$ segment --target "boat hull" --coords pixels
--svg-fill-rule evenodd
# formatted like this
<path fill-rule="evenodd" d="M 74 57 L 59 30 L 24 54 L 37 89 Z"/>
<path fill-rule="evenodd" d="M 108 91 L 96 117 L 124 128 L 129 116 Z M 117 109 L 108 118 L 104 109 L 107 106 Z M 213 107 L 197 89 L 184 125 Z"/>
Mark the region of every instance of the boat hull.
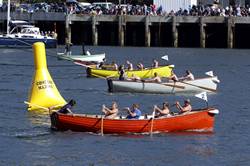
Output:
<path fill-rule="evenodd" d="M 7 47 L 30 47 L 36 42 L 42 42 L 46 44 L 44 45 L 48 48 L 56 48 L 57 46 L 57 40 L 55 39 L 50 39 L 34 38 L 22 38 L 20 37 L 16 38 L 12 38 L 8 37 L 0 36 L 0 46 Z"/>
<path fill-rule="evenodd" d="M 76 61 L 91 62 L 95 62 L 99 63 L 104 61 L 103 60 L 105 57 L 105 53 L 101 54 L 84 55 L 66 55 L 62 53 L 59 53 L 58 55 L 58 59 L 62 59 L 72 61 Z"/>
<path fill-rule="evenodd" d="M 213 80 L 218 80 L 217 76 L 213 76 L 215 77 L 210 77 L 192 80 L 191 81 L 173 82 L 160 83 L 148 82 L 144 82 L 138 81 L 140 82 L 130 81 L 122 81 L 109 79 L 107 80 L 109 93 L 110 92 L 126 92 L 147 93 L 189 93 L 194 92 L 192 93 L 205 91 L 208 92 L 216 92 L 217 90 L 217 84 L 218 83 Z"/>
<path fill-rule="evenodd" d="M 51 113 L 51 128 L 56 130 L 63 131 L 69 130 L 73 131 L 84 132 L 89 132 L 98 133 L 102 132 L 106 134 L 115 134 L 138 133 L 163 132 L 191 131 L 202 131 L 209 132 L 213 131 L 214 125 L 214 119 L 215 115 L 214 112 L 219 111 L 213 108 L 208 108 L 206 109 L 202 109 L 191 112 L 188 114 L 183 114 L 172 116 L 157 118 L 152 119 L 149 115 L 147 119 L 141 118 L 143 119 L 135 119 L 131 120 L 125 119 L 110 119 L 104 118 L 100 115 L 73 114 L 62 114 L 57 112 Z"/>
<path fill-rule="evenodd" d="M 167 66 L 163 66 L 156 68 L 150 68 L 142 70 L 134 70 L 130 71 L 126 70 L 126 75 L 129 77 L 131 77 L 133 73 L 134 74 L 139 77 L 142 78 L 149 78 L 153 77 L 155 72 L 157 72 L 159 76 L 164 77 L 169 77 L 171 74 L 171 72 L 173 68 L 172 64 Z M 119 72 L 116 70 L 108 70 L 92 68 L 87 68 L 87 75 L 91 77 L 91 76 L 96 77 L 111 77 L 118 78 L 119 76 Z"/>

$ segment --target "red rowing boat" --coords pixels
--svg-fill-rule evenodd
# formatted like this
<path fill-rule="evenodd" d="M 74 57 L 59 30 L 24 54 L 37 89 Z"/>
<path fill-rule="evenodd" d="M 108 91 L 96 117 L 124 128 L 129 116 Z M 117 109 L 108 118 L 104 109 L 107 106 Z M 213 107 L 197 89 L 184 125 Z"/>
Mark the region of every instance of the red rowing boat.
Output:
<path fill-rule="evenodd" d="M 214 122 L 215 114 L 219 113 L 218 109 L 212 108 L 204 108 L 206 109 L 193 110 L 192 112 L 185 114 L 171 115 L 158 118 L 152 118 L 152 115 L 142 116 L 138 119 L 125 119 L 125 117 L 118 117 L 115 119 L 109 119 L 105 118 L 101 115 L 74 114 L 65 114 L 57 112 L 54 112 L 50 115 L 51 119 L 51 128 L 57 130 L 62 131 L 71 130 L 71 131 L 100 133 L 109 134 L 141 133 L 164 132 L 190 131 L 197 131 L 212 132 L 214 127 Z"/>

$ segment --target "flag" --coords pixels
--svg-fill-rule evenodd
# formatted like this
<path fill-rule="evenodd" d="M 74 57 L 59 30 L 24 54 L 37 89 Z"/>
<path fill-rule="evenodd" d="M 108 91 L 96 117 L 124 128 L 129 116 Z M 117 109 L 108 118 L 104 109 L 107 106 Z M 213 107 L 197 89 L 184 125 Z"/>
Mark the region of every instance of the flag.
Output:
<path fill-rule="evenodd" d="M 161 57 L 162 59 L 168 61 L 169 60 L 168 55 L 165 55 Z"/>
<path fill-rule="evenodd" d="M 214 76 L 213 71 L 209 71 L 205 73 L 207 75 L 213 77 Z"/>
<path fill-rule="evenodd" d="M 205 92 L 201 92 L 203 93 L 196 94 L 195 97 L 205 100 L 207 102 L 208 101 L 207 98 L 207 93 Z"/>
<path fill-rule="evenodd" d="M 218 78 L 215 78 L 211 80 L 214 81 L 216 83 L 220 83 L 220 80 Z"/>

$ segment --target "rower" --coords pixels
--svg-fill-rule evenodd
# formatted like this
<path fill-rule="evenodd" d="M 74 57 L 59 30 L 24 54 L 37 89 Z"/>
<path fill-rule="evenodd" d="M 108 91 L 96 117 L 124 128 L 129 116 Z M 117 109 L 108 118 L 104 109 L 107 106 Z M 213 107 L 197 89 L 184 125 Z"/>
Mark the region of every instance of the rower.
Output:
<path fill-rule="evenodd" d="M 186 75 L 178 79 L 182 80 L 186 80 L 189 81 L 190 80 L 194 80 L 194 76 L 191 72 L 190 70 L 186 70 Z"/>
<path fill-rule="evenodd" d="M 191 104 L 189 99 L 185 99 L 187 100 L 184 100 L 184 104 L 182 107 L 178 101 L 176 102 L 176 106 L 179 111 L 180 114 L 185 113 L 191 112 L 192 108 Z"/>
<path fill-rule="evenodd" d="M 72 113 L 71 108 L 72 110 L 72 107 L 76 104 L 75 100 L 71 99 L 73 100 L 71 100 L 66 104 L 62 107 L 61 106 L 60 110 L 57 112 L 65 114 Z M 54 108 L 52 107 L 49 108 L 50 110 Z"/>
<path fill-rule="evenodd" d="M 178 78 L 172 69 L 171 74 L 171 76 L 167 78 L 170 80 L 171 80 L 175 82 L 180 80 Z"/>
<path fill-rule="evenodd" d="M 143 70 L 144 68 L 143 64 L 141 62 L 137 64 L 138 71 L 139 70 Z"/>
<path fill-rule="evenodd" d="M 127 80 L 136 81 L 140 81 L 142 79 L 136 75 L 133 73 L 132 73 L 131 77 Z"/>
<path fill-rule="evenodd" d="M 154 105 L 154 110 L 156 119 L 157 118 L 163 116 L 169 115 L 170 113 L 169 106 L 168 102 L 164 102 L 161 110 L 157 105 Z"/>
<path fill-rule="evenodd" d="M 120 65 L 118 69 L 119 73 L 119 80 L 125 80 L 127 77 L 125 72 L 124 65 Z"/>
<path fill-rule="evenodd" d="M 158 68 L 159 67 L 159 63 L 155 58 L 153 61 L 153 66 L 152 64 L 153 68 Z"/>
<path fill-rule="evenodd" d="M 126 63 L 128 67 L 126 68 L 129 70 L 133 70 L 133 64 L 129 61 L 127 59 Z"/>
<path fill-rule="evenodd" d="M 118 111 L 118 106 L 116 102 L 112 102 L 112 104 L 111 108 L 109 108 L 104 105 L 102 105 L 102 111 L 105 115 L 105 118 L 113 119 L 113 118 L 117 117 Z"/>
<path fill-rule="evenodd" d="M 127 109 L 128 114 L 126 118 L 129 119 L 139 119 L 141 115 L 141 111 L 139 109 L 139 105 L 137 104 L 133 104 L 132 106 L 132 110 L 129 109 L 131 108 L 125 108 L 126 111 Z"/>

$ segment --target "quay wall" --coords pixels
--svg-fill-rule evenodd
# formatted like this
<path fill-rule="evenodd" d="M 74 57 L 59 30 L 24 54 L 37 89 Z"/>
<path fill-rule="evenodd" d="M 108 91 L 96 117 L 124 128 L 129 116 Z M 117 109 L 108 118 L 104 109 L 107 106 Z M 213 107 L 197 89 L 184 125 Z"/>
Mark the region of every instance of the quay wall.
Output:
<path fill-rule="evenodd" d="M 148 16 L 118 15 L 102 15 L 98 16 L 88 15 L 82 15 L 72 14 L 68 15 L 61 13 L 42 13 L 11 13 L 11 18 L 17 20 L 26 20 L 33 23 L 43 31 L 56 31 L 58 35 L 58 40 L 59 44 L 63 44 L 66 42 L 70 42 L 76 45 L 79 45 L 83 42 L 88 45 L 101 45 L 124 46 L 169 47 L 189 47 L 212 48 L 250 48 L 250 42 L 248 41 L 250 38 L 250 17 L 230 17 L 212 16 L 208 17 L 190 16 Z M 0 16 L 0 31 L 3 32 L 6 28 L 6 13 L 2 13 Z"/>

